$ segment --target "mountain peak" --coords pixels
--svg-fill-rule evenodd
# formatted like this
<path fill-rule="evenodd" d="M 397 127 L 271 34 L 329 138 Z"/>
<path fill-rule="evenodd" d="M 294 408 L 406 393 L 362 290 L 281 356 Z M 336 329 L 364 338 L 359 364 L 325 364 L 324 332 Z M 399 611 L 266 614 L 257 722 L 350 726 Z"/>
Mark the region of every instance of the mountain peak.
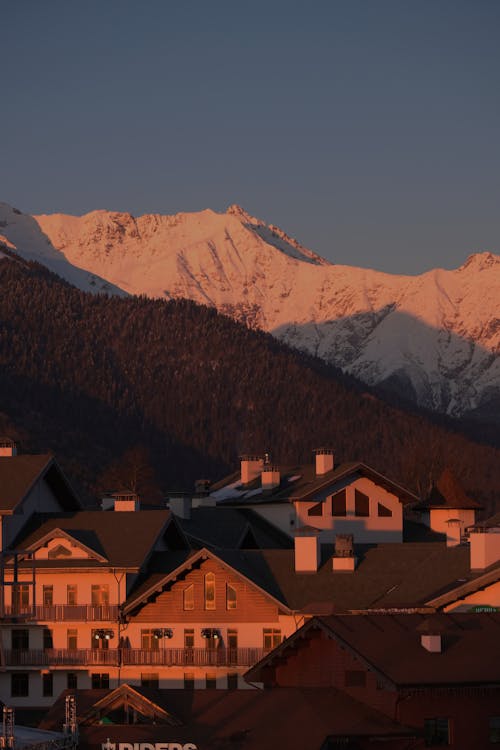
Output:
<path fill-rule="evenodd" d="M 500 264 L 500 255 L 497 255 L 489 251 L 483 251 L 485 252 L 476 253 L 469 256 L 466 261 L 461 267 L 461 269 L 472 268 L 476 271 L 487 269 Z"/>

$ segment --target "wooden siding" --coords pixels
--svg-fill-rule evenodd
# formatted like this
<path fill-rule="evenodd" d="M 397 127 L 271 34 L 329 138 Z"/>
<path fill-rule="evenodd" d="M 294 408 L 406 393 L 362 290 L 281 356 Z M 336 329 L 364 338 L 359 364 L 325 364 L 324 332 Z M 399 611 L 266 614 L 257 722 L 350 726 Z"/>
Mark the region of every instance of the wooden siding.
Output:
<path fill-rule="evenodd" d="M 218 562 L 209 559 L 202 562 L 200 567 L 189 571 L 184 579 L 176 581 L 169 590 L 159 594 L 155 601 L 145 604 L 139 612 L 131 617 L 132 622 L 172 622 L 197 623 L 201 621 L 211 621 L 237 623 L 242 622 L 278 622 L 279 607 L 255 587 Z M 214 573 L 216 590 L 215 609 L 204 609 L 204 576 L 210 572 Z M 183 590 L 191 584 L 194 586 L 194 610 L 183 610 Z M 233 587 L 237 594 L 237 607 L 231 610 L 226 609 L 226 583 Z"/>

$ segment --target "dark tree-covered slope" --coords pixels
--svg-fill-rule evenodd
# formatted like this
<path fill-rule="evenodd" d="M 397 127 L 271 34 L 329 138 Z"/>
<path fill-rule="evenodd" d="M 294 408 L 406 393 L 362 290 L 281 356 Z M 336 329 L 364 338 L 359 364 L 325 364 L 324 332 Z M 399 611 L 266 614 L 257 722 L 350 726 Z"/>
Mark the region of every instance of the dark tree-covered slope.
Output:
<path fill-rule="evenodd" d="M 216 478 L 235 468 L 239 452 L 269 450 L 277 463 L 310 460 L 312 448 L 325 444 L 334 446 L 338 460 L 362 460 L 417 491 L 424 492 L 445 466 L 449 466 L 471 494 L 494 510 L 500 452 L 491 447 L 479 445 L 418 415 L 391 407 L 320 361 L 290 350 L 266 334 L 252 331 L 211 310 L 188 301 L 166 302 L 139 297 L 126 299 L 81 293 L 40 266 L 8 259 L 0 261 L 0 429 L 18 438 L 26 451 L 53 450 L 72 479 L 90 492 L 95 491 L 136 455 L 147 456 L 160 489 L 190 488 L 195 477 Z"/>

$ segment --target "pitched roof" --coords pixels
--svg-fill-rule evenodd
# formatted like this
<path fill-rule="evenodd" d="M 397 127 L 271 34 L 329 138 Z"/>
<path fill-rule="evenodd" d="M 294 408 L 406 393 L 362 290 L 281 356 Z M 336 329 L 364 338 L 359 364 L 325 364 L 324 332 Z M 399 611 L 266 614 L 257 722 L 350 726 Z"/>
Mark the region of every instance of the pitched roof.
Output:
<path fill-rule="evenodd" d="M 44 478 L 61 502 L 63 508 L 68 510 L 80 508 L 80 503 L 61 470 L 51 454 L 24 455 L 0 457 L 0 514 L 11 514 L 40 478 Z"/>
<path fill-rule="evenodd" d="M 84 511 L 56 514 L 35 514 L 15 541 L 15 547 L 29 548 L 34 546 L 42 540 L 61 529 L 98 554 L 105 557 L 109 565 L 135 569 L 141 567 L 149 556 L 156 541 L 173 517 L 169 510 L 147 510 L 126 512 Z M 56 559 L 48 561 L 48 567 L 66 567 L 70 561 Z M 89 560 L 84 562 L 90 565 L 100 564 Z"/>
<path fill-rule="evenodd" d="M 333 688 L 281 688 L 270 690 L 185 690 L 163 689 L 148 693 L 157 705 L 182 720 L 183 725 L 174 727 L 150 726 L 140 724 L 95 726 L 80 726 L 79 747 L 96 747 L 109 738 L 113 742 L 176 741 L 180 743 L 192 742 L 208 750 L 224 747 L 246 750 L 273 750 L 277 747 L 321 749 L 328 738 L 366 738 L 375 739 L 415 736 L 415 730 L 402 726 L 376 710 L 357 701 L 341 691 Z M 64 719 L 65 690 L 49 711 L 42 723 L 43 728 L 60 727 Z M 78 715 L 82 706 L 87 710 L 98 700 L 103 700 L 103 691 L 78 690 L 76 694 Z M 286 721 L 276 721 L 279 716 L 286 717 Z"/>
<path fill-rule="evenodd" d="M 474 684 L 500 686 L 500 673 L 498 661 L 492 656 L 497 653 L 500 634 L 500 614 L 440 614 L 434 615 L 407 614 L 403 615 L 372 614 L 342 615 L 313 618 L 247 672 L 245 676 L 250 680 L 258 680 L 262 668 L 277 658 L 283 658 L 289 652 L 294 659 L 294 648 L 312 629 L 321 629 L 330 637 L 349 649 L 367 668 L 373 669 L 397 686 L 453 685 Z M 421 632 L 432 630 L 432 618 L 439 618 L 438 626 L 443 645 L 441 653 L 430 653 L 421 644 Z"/>
<path fill-rule="evenodd" d="M 289 536 L 249 508 L 237 508 L 205 506 L 192 508 L 190 519 L 176 518 L 183 531 L 195 545 L 226 549 L 245 549 L 245 539 L 247 534 L 255 540 L 255 545 L 259 548 L 290 548 L 293 543 Z"/>
<path fill-rule="evenodd" d="M 428 496 L 425 501 L 418 504 L 415 509 L 419 510 L 443 508 L 456 509 L 481 509 L 483 506 L 476 501 L 468 497 L 460 483 L 449 469 L 445 469 L 437 481 L 433 486 Z"/>
<path fill-rule="evenodd" d="M 305 501 L 317 493 L 327 489 L 333 485 L 355 479 L 362 476 L 366 477 L 398 496 L 403 503 L 415 503 L 418 499 L 415 494 L 360 461 L 341 464 L 334 469 L 320 476 L 316 475 L 314 464 L 308 464 L 280 467 L 280 485 L 272 490 L 262 490 L 260 477 L 245 485 L 241 485 L 239 472 L 230 475 L 212 486 L 211 496 L 216 498 L 218 504 L 231 505 L 240 505 L 262 503 L 285 503 L 297 501 Z"/>

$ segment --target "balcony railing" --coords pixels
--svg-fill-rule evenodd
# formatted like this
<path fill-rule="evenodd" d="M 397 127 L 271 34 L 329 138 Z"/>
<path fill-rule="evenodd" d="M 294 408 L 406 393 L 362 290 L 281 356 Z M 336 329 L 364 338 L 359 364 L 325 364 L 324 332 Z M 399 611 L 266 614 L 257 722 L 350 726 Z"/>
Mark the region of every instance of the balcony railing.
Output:
<path fill-rule="evenodd" d="M 118 605 L 93 605 L 89 604 L 73 605 L 56 604 L 47 606 L 43 605 L 27 606 L 4 606 L 0 612 L 0 617 L 4 619 L 17 619 L 17 620 L 66 622 L 73 621 L 115 621 L 118 619 L 119 611 Z"/>
<path fill-rule="evenodd" d="M 44 666 L 49 667 L 109 665 L 108 666 L 215 666 L 251 666 L 261 659 L 269 651 L 258 648 L 219 648 L 215 649 L 199 648 L 164 648 L 160 649 L 83 649 L 3 650 L 3 662 L 5 666 L 34 667 Z"/>

